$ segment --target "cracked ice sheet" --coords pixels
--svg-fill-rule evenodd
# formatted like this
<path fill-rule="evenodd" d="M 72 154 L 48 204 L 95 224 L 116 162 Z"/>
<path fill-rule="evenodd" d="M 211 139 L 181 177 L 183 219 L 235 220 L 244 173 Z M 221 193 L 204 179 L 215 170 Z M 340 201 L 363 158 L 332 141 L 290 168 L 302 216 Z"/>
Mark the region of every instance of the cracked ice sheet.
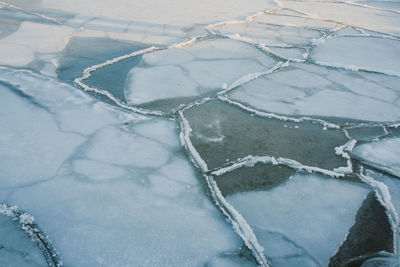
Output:
<path fill-rule="evenodd" d="M 19 228 L 18 222 L 15 222 L 10 218 L 4 215 L 0 214 L 0 237 L 1 235 L 0 244 L 0 265 L 9 267 L 28 266 L 36 267 L 43 266 L 48 266 L 41 252 L 37 246 L 32 242 L 28 236 L 24 231 Z"/>
<path fill-rule="evenodd" d="M 382 182 L 388 187 L 390 194 L 391 198 L 391 202 L 392 202 L 398 214 L 400 211 L 400 179 L 390 176 L 371 170 L 366 170 L 366 174 L 376 180 Z"/>
<path fill-rule="evenodd" d="M 215 40 L 204 40 L 191 46 L 182 48 L 176 48 L 160 51 L 153 52 L 143 55 L 141 63 L 129 72 L 125 86 L 125 96 L 129 104 L 141 104 L 154 101 L 178 97 L 192 97 L 218 90 L 225 84 L 230 84 L 244 75 L 251 73 L 265 71 L 273 67 L 277 63 L 273 59 L 253 46 L 237 41 L 226 39 L 217 39 Z"/>
<path fill-rule="evenodd" d="M 89 17 L 100 17 L 117 18 L 120 20 L 132 20 L 154 24 L 164 24 L 184 26 L 188 26 L 196 23 L 201 24 L 210 23 L 214 21 L 230 20 L 270 8 L 276 7 L 276 4 L 271 0 L 266 1 L 262 0 L 253 0 L 245 2 L 238 0 L 234 0 L 227 5 L 226 1 L 220 0 L 206 0 L 201 2 L 181 0 L 175 0 L 166 2 L 162 0 L 144 1 L 132 1 L 124 0 L 104 1 L 96 2 L 95 5 L 77 0 L 72 0 L 67 3 L 58 1 L 46 0 L 40 2 L 40 7 L 46 8 L 57 9 Z"/>
<path fill-rule="evenodd" d="M 0 134 L 2 140 L 0 162 L 7 170 L 1 172 L 0 202 L 6 201 L 27 211 L 35 217 L 37 223 L 48 235 L 67 266 L 175 265 L 186 266 L 204 264 L 222 252 L 239 250 L 241 242 L 227 223 L 205 195 L 193 169 L 182 153 L 175 122 L 163 119 L 153 119 L 127 114 L 119 109 L 96 103 L 91 99 L 72 87 L 30 72 L 1 69 L 1 79 L 20 88 L 12 90 L 2 87 L 0 92 L 4 100 L 5 116 L 0 116 L 1 123 L 8 132 Z M 51 179 L 40 182 L 38 175 L 30 175 L 29 185 L 19 186 L 28 182 L 22 179 L 31 172 L 45 172 Z M 8 164 L 9 153 L 18 154 L 13 159 L 14 164 Z M 42 160 L 48 152 L 53 159 L 50 163 Z M 68 143 L 73 137 L 79 141 L 72 145 Z M 9 174 L 22 172 L 18 178 Z M 49 152 L 47 148 L 59 144 Z M 59 170 L 54 174 L 53 166 Z M 25 144 L 20 147 L 21 138 Z"/>
<path fill-rule="evenodd" d="M 295 174 L 291 179 L 275 188 L 266 191 L 238 193 L 227 197 L 228 201 L 239 211 L 253 228 L 261 245 L 266 248 L 265 255 L 279 266 L 293 266 L 298 263 L 302 266 L 328 266 L 330 257 L 334 255 L 346 237 L 349 229 L 355 222 L 355 216 L 366 196 L 371 190 L 361 184 L 341 181 L 310 174 Z"/>
<path fill-rule="evenodd" d="M 394 138 L 392 139 L 386 139 L 361 145 L 356 147 L 351 153 L 352 156 L 365 162 L 377 168 L 390 173 L 399 177 L 400 177 L 400 138 Z"/>
<path fill-rule="evenodd" d="M 0 39 L 0 65 L 19 66 L 24 66 L 26 65 L 35 59 L 36 54 L 41 53 L 54 53 L 62 50 L 66 43 L 68 37 L 72 34 L 73 29 L 64 26 L 44 24 L 27 22 L 23 22 L 17 31 L 6 37 Z"/>
<path fill-rule="evenodd" d="M 257 16 L 254 20 L 256 22 L 267 24 L 279 25 L 291 27 L 304 28 L 309 28 L 325 30 L 333 29 L 337 24 L 337 23 L 326 21 L 312 17 L 309 17 L 301 13 L 288 10 L 284 9 L 285 10 L 280 10 L 273 12 L 270 14 L 265 14 L 261 16 Z"/>
<path fill-rule="evenodd" d="M 312 40 L 322 37 L 322 33 L 317 31 L 303 28 L 278 26 L 274 25 L 267 25 L 256 23 L 241 24 L 228 24 L 217 27 L 212 30 L 216 31 L 219 34 L 226 36 L 233 36 L 231 37 L 239 36 L 245 40 L 250 40 L 253 42 L 260 43 L 266 45 L 287 47 L 285 46 L 293 46 L 300 47 L 309 46 L 312 44 Z"/>
<path fill-rule="evenodd" d="M 398 99 L 400 95 L 400 91 L 398 87 L 399 78 L 378 74 L 361 73 L 343 70 L 335 70 L 325 67 L 306 64 L 292 64 L 290 67 L 252 81 L 233 90 L 229 94 L 230 99 L 244 103 L 256 109 L 288 115 L 311 115 L 375 121 L 394 121 L 400 119 L 400 111 Z"/>
<path fill-rule="evenodd" d="M 354 27 L 396 35 L 400 35 L 399 22 L 400 15 L 392 12 L 367 8 L 343 3 L 320 1 L 294 1 L 280 0 L 284 7 L 296 10 L 312 17 L 325 19 L 337 22 Z"/>
<path fill-rule="evenodd" d="M 356 70 L 361 69 L 385 73 L 392 75 L 400 76 L 400 55 L 398 52 L 400 49 L 400 41 L 396 40 L 377 37 L 338 37 L 329 39 L 324 43 L 315 49 L 312 56 L 313 61 L 324 65 L 331 66 L 343 67 Z"/>

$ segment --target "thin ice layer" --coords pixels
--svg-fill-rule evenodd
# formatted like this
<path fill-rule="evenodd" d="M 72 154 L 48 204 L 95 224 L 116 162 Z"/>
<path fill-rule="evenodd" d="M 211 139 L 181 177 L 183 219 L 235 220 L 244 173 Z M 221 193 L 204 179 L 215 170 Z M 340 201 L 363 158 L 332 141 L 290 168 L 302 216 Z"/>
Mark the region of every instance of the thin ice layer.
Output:
<path fill-rule="evenodd" d="M 400 79 L 393 77 L 388 77 L 382 74 L 355 73 L 351 71 L 341 70 L 334 70 L 329 68 L 304 64 L 293 64 L 292 66 L 254 80 L 236 88 L 229 93 L 229 98 L 247 105 L 259 110 L 290 115 L 312 115 L 376 121 L 391 121 L 400 119 L 400 109 L 398 104 L 399 92 L 398 84 Z"/>
<path fill-rule="evenodd" d="M 32 242 L 27 234 L 19 227 L 18 222 L 13 221 L 12 218 L 0 213 L 0 234 L 1 238 L 0 243 L 0 265 L 3 266 L 13 267 L 24 266 L 31 267 L 48 266 L 41 252 L 37 246 Z"/>
<path fill-rule="evenodd" d="M 125 95 L 126 99 L 129 104 L 141 104 L 153 101 L 181 97 L 192 97 L 201 95 L 209 92 L 218 90 L 225 84 L 230 84 L 244 75 L 251 73 L 264 71 L 274 66 L 276 62 L 268 56 L 254 47 L 240 42 L 226 39 L 219 40 L 204 40 L 187 47 L 177 48 L 170 48 L 169 50 L 157 51 L 143 55 L 142 62 L 128 73 L 127 80 L 125 86 Z"/>
<path fill-rule="evenodd" d="M 12 90 L 1 88 L 1 96 L 11 95 L 14 107 L 12 115 L 0 116 L 2 125 L 13 125 L 18 122 L 21 128 L 9 127 L 6 135 L 3 131 L 0 136 L 9 145 L 0 158 L 1 165 L 5 167 L 10 154 L 18 154 L 13 160 L 14 165 L 9 164 L 6 171 L 1 173 L 0 201 L 8 201 L 11 205 L 18 204 L 20 208 L 29 212 L 48 235 L 63 261 L 67 266 L 154 265 L 196 266 L 205 264 L 210 259 L 225 251 L 238 251 L 242 243 L 204 193 L 202 185 L 198 182 L 195 171 L 182 153 L 175 122 L 164 119 L 152 119 L 131 115 L 121 110 L 97 103 L 74 88 L 26 71 L 14 71 L 2 69 L 2 79 L 12 84 L 18 83 L 18 88 L 11 86 Z M 10 173 L 16 172 L 25 165 L 31 166 L 32 171 L 52 171 L 53 164 L 56 169 L 47 180 L 41 180 L 39 176 L 30 176 L 30 184 L 20 186 L 20 179 L 13 178 Z M 31 165 L 36 157 L 43 158 L 49 146 L 46 139 L 40 136 L 50 131 L 55 143 L 64 144 L 52 152 L 53 162 L 38 161 L 36 165 Z M 67 145 L 68 138 L 63 132 L 80 137 L 78 146 Z M 30 114 L 42 114 L 38 125 L 29 123 Z M 20 132 L 24 132 L 24 147 L 10 145 L 21 142 Z"/>
<path fill-rule="evenodd" d="M 399 177 L 400 177 L 400 138 L 394 138 L 392 139 L 386 139 L 374 142 L 361 145 L 355 148 L 352 152 L 352 156 L 357 158 L 373 166 L 388 172 Z"/>
<path fill-rule="evenodd" d="M 312 45 L 312 39 L 317 39 L 323 36 L 321 32 L 315 30 L 298 27 L 286 27 L 275 25 L 268 25 L 257 23 L 242 23 L 238 24 L 229 24 L 223 25 L 213 28 L 214 31 L 221 35 L 234 37 L 235 35 L 242 38 L 256 43 L 260 43 L 265 45 L 280 46 L 286 47 L 287 46 L 295 46 L 299 47 Z"/>
<path fill-rule="evenodd" d="M 287 237 L 278 242 L 276 238 L 259 238 L 259 242 L 265 247 L 273 247 L 281 249 L 270 257 L 273 263 L 274 256 L 285 261 L 291 260 L 289 255 L 293 255 L 294 251 L 299 255 L 304 255 L 303 260 L 315 261 L 320 265 L 327 266 L 330 258 L 338 249 L 345 238 L 349 229 L 354 223 L 356 214 L 364 199 L 370 190 L 360 184 L 336 180 L 314 175 L 296 174 L 285 183 L 268 191 L 239 193 L 227 197 L 228 201 L 241 213 L 250 225 L 257 228 L 262 232 L 274 233 Z M 267 258 L 269 251 L 265 250 Z"/>
<path fill-rule="evenodd" d="M 190 136 L 191 141 L 198 152 L 207 164 L 210 170 L 218 167 L 222 167 L 228 162 L 251 155 L 258 156 L 270 156 L 288 158 L 299 162 L 305 165 L 318 167 L 331 170 L 340 166 L 346 166 L 346 161 L 335 153 L 335 147 L 340 146 L 348 141 L 341 131 L 334 129 L 324 130 L 322 125 L 310 122 L 299 123 L 270 118 L 254 116 L 250 113 L 230 104 L 214 101 L 210 101 L 204 104 L 188 109 L 184 113 L 192 129 Z"/>

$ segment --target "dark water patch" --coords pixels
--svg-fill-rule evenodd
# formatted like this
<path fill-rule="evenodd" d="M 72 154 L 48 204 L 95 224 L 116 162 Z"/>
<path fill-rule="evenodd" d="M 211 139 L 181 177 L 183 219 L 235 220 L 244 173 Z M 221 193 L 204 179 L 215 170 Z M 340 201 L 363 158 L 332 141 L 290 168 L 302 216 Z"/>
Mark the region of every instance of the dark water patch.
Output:
<path fill-rule="evenodd" d="M 86 84 L 92 87 L 98 88 L 109 92 L 119 99 L 125 102 L 125 98 L 124 91 L 126 78 L 129 71 L 141 61 L 142 56 L 136 56 L 108 66 L 98 69 L 92 73 L 91 77 L 85 81 Z M 140 50 L 146 47 L 135 47 L 135 49 Z"/>
<path fill-rule="evenodd" d="M 211 170 L 222 166 L 228 161 L 244 157 L 248 155 L 282 157 L 295 160 L 305 165 L 318 167 L 326 169 L 332 169 L 341 166 L 346 166 L 346 162 L 342 157 L 335 155 L 335 147 L 345 144 L 348 140 L 340 130 L 330 129 L 324 131 L 322 125 L 310 122 L 297 123 L 255 116 L 232 105 L 215 101 L 210 101 L 202 105 L 194 107 L 184 112 L 192 130 L 190 138 L 193 144 Z"/>
<path fill-rule="evenodd" d="M 201 99 L 207 97 L 214 97 L 216 93 L 219 90 L 214 90 L 216 91 L 207 92 L 207 93 L 196 96 L 188 97 L 179 97 L 166 99 L 162 99 L 142 104 L 136 106 L 143 108 L 153 110 L 157 110 L 165 112 L 173 112 L 183 106 L 194 102 L 199 99 Z"/>
<path fill-rule="evenodd" d="M 220 176 L 215 176 L 214 178 L 219 188 L 224 196 L 231 195 L 240 192 L 252 191 L 257 190 L 265 190 L 279 185 L 285 181 L 296 172 L 292 169 L 286 166 L 278 165 L 277 166 L 266 164 L 259 163 L 254 165 L 254 167 L 243 167 L 230 172 L 224 174 Z"/>
<path fill-rule="evenodd" d="M 388 133 L 389 131 L 389 136 L 392 137 L 400 137 L 400 126 L 396 127 L 387 127 Z"/>
<path fill-rule="evenodd" d="M 360 127 L 349 128 L 345 128 L 348 133 L 350 137 L 355 139 L 358 141 L 371 141 L 378 138 L 385 136 L 387 133 L 382 126 L 358 126 Z"/>
<path fill-rule="evenodd" d="M 347 237 L 337 253 L 330 260 L 329 267 L 341 267 L 345 266 L 350 267 L 361 266 L 364 261 L 377 255 L 377 253 L 382 251 L 393 252 L 393 235 L 389 221 L 384 208 L 377 200 L 374 193 L 372 191 L 364 201 L 356 216 L 356 222 L 350 229 Z"/>
<path fill-rule="evenodd" d="M 85 69 L 91 66 L 102 63 L 108 60 L 137 51 L 144 49 L 147 45 L 131 42 L 114 40 L 109 38 L 72 38 L 64 50 L 62 51 L 57 70 L 57 75 L 60 80 L 72 84 L 75 78 L 81 77 Z M 127 73 L 140 61 L 140 57 L 128 59 L 92 72 L 92 77 L 85 81 L 87 85 L 96 87 L 108 91 L 117 97 L 124 99 L 123 89 Z"/>

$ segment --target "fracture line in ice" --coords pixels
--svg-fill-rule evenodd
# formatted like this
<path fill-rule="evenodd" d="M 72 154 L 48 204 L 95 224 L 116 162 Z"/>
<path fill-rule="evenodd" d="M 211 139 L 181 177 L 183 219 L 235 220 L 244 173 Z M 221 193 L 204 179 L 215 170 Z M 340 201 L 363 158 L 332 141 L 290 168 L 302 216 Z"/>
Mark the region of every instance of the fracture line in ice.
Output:
<path fill-rule="evenodd" d="M 284 121 L 298 122 L 297 123 L 308 121 L 316 123 L 323 125 L 324 129 L 330 128 L 331 129 L 341 129 L 340 125 L 335 124 L 319 119 L 315 119 L 307 117 L 297 117 L 297 118 L 280 115 L 260 111 L 247 106 L 239 102 L 232 100 L 225 96 L 219 94 L 218 99 L 221 99 L 220 100 L 239 107 L 242 109 L 252 113 L 258 116 L 262 117 L 278 119 Z"/>
<path fill-rule="evenodd" d="M 346 4 L 356 6 L 372 9 L 377 10 L 391 12 L 395 13 L 400 14 L 400 12 L 396 10 L 387 9 L 378 7 L 374 7 L 366 4 L 362 4 L 357 2 L 352 1 L 348 0 L 350 1 L 345 1 L 342 3 Z"/>
<path fill-rule="evenodd" d="M 234 229 L 243 240 L 254 256 L 259 264 L 263 266 L 269 266 L 269 263 L 264 255 L 262 246 L 259 244 L 255 235 L 251 228 L 241 214 L 235 210 L 233 206 L 228 203 L 222 194 L 212 176 L 205 174 L 209 171 L 207 165 L 200 155 L 194 147 L 190 139 L 190 135 L 191 129 L 187 120 L 184 116 L 181 110 L 179 112 L 181 129 L 180 138 L 181 143 L 186 149 L 195 165 L 202 171 L 210 191 L 212 197 L 215 203 L 232 225 Z"/>
<path fill-rule="evenodd" d="M 26 10 L 23 9 L 17 6 L 1 1 L 0 2 L 0 6 L 2 5 L 8 8 L 16 10 L 20 12 L 22 12 L 31 15 L 36 16 L 54 23 L 59 24 L 63 24 L 55 18 L 44 15 L 39 13 Z"/>
<path fill-rule="evenodd" d="M 227 219 L 232 225 L 234 229 L 242 239 L 250 250 L 257 261 L 261 266 L 266 266 L 266 267 L 270 265 L 269 261 L 265 257 L 263 251 L 264 251 L 263 247 L 259 244 L 255 235 L 252 229 L 248 224 L 241 214 L 225 199 L 212 176 L 204 175 L 212 196 L 215 203 L 220 209 Z"/>
<path fill-rule="evenodd" d="M 48 236 L 41 230 L 39 228 L 35 221 L 34 217 L 30 215 L 19 210 L 17 206 L 10 206 L 6 204 L 2 203 L 0 206 L 0 214 L 4 215 L 11 218 L 15 222 L 19 224 L 21 228 L 39 248 L 43 254 L 48 265 L 52 267 L 58 267 L 63 265 L 63 263 L 59 256 L 57 251 L 53 248 Z"/>
<path fill-rule="evenodd" d="M 378 200 L 385 209 L 393 232 L 393 241 L 394 253 L 400 258 L 399 237 L 399 232 L 400 222 L 398 214 L 391 200 L 391 195 L 387 185 L 382 182 L 377 181 L 371 177 L 367 175 L 363 174 L 363 169 L 361 166 L 360 171 L 357 175 L 364 183 L 368 185 L 373 189 Z"/>
<path fill-rule="evenodd" d="M 282 165 L 290 167 L 290 168 L 311 173 L 318 173 L 326 175 L 332 177 L 336 178 L 345 176 L 345 173 L 340 170 L 334 171 L 323 169 L 321 168 L 304 165 L 294 160 L 286 158 L 281 158 L 283 157 L 276 158 L 272 156 L 256 156 L 250 155 L 243 158 L 240 158 L 233 163 L 233 164 L 226 167 L 221 168 L 211 172 L 214 175 L 219 176 L 237 169 L 243 167 L 252 167 L 256 164 L 259 163 L 277 165 Z"/>
<path fill-rule="evenodd" d="M 242 24 L 248 23 L 254 21 L 255 18 L 262 15 L 271 13 L 282 9 L 280 8 L 274 8 L 263 11 L 257 12 L 247 17 L 243 20 L 239 20 L 225 21 L 219 22 L 205 26 L 205 29 L 210 33 L 214 35 L 216 35 L 216 33 L 214 30 L 214 28 L 227 25 Z"/>
<path fill-rule="evenodd" d="M 230 34 L 225 36 L 229 38 L 230 39 L 240 41 L 247 43 L 254 46 L 271 55 L 279 58 L 282 60 L 286 60 L 300 63 L 305 61 L 305 59 L 300 59 L 285 57 L 274 52 L 266 45 L 262 43 L 257 42 L 247 37 L 239 36 L 241 35 L 237 33 L 235 34 Z M 282 47 L 287 48 L 291 46 L 289 45 L 283 44 L 278 47 Z"/>
<path fill-rule="evenodd" d="M 106 61 L 102 63 L 89 67 L 85 69 L 82 76 L 74 80 L 75 83 L 86 91 L 94 92 L 105 96 L 116 104 L 121 107 L 139 114 L 148 115 L 152 115 L 165 117 L 166 113 L 159 111 L 145 109 L 124 104 L 112 94 L 110 92 L 89 86 L 84 83 L 84 81 L 91 77 L 91 73 L 99 69 L 119 62 L 130 58 L 146 54 L 151 52 L 169 49 L 177 49 L 192 45 L 199 39 L 206 37 L 203 35 L 197 36 L 187 41 L 171 45 L 167 47 L 157 47 L 153 46 L 148 48 L 125 55 L 120 56 Z"/>
<path fill-rule="evenodd" d="M 207 172 L 208 170 L 207 164 L 205 162 L 195 148 L 190 140 L 190 135 L 191 129 L 187 120 L 184 116 L 182 112 L 183 111 L 179 111 L 181 129 L 182 129 L 180 136 L 181 143 L 188 151 L 192 157 L 193 162 L 200 168 L 202 172 Z"/>
<path fill-rule="evenodd" d="M 352 25 L 338 21 L 330 19 L 325 18 L 317 15 L 317 14 L 310 13 L 303 11 L 295 10 L 297 9 L 287 8 L 285 6 L 285 9 L 289 10 L 303 14 L 307 17 L 312 19 L 316 19 L 328 22 L 335 23 L 340 25 L 344 25 L 348 27 L 355 28 L 359 30 L 364 30 L 377 32 L 373 30 L 367 28 L 363 28 L 359 26 Z M 384 35 L 387 37 L 394 38 L 398 39 L 400 37 L 389 33 L 382 32 L 378 32 L 379 33 Z"/>
<path fill-rule="evenodd" d="M 289 61 L 285 62 L 278 62 L 275 66 L 268 70 L 263 72 L 259 72 L 247 74 L 241 77 L 235 81 L 230 84 L 227 88 L 222 91 L 218 92 L 219 96 L 228 92 L 235 88 L 245 84 L 257 78 L 262 76 L 271 74 L 276 71 L 282 68 L 288 67 L 289 65 Z"/>
<path fill-rule="evenodd" d="M 367 67 L 351 65 L 347 65 L 335 63 L 329 63 L 321 61 L 314 61 L 313 63 L 317 65 L 328 67 L 332 68 L 341 69 L 347 70 L 355 72 L 361 71 L 373 73 L 383 74 L 385 75 L 399 77 L 400 79 L 400 72 L 386 71 L 380 71 L 382 70 Z"/>
<path fill-rule="evenodd" d="M 347 160 L 347 166 L 345 167 L 339 167 L 334 169 L 333 171 L 334 171 L 342 173 L 352 173 L 353 171 L 353 169 L 351 159 L 349 154 L 347 153 L 350 152 L 351 152 L 355 146 L 357 142 L 355 139 L 351 139 L 345 144 L 341 146 L 335 148 L 335 151 L 336 155 L 340 156 Z"/>

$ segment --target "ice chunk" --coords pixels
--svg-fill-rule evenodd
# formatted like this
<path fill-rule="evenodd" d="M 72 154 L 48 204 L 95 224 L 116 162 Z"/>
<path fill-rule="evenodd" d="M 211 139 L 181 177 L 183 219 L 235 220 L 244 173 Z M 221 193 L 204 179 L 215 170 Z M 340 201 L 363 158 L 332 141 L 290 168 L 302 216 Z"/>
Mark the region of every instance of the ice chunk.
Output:
<path fill-rule="evenodd" d="M 381 169 L 399 177 L 400 177 L 400 138 L 394 138 L 392 139 L 386 139 L 370 143 L 364 144 L 358 146 L 352 151 L 351 155 L 356 158 L 379 169 Z"/>
<path fill-rule="evenodd" d="M 350 69 L 363 69 L 392 74 L 400 76 L 399 67 L 400 69 L 400 55 L 395 51 L 399 51 L 400 47 L 400 42 L 396 40 L 373 37 L 339 37 L 330 39 L 315 50 L 313 54 L 312 59 L 318 63 L 330 66 L 344 67 Z"/>
<path fill-rule="evenodd" d="M 113 128 L 104 128 L 96 134 L 92 141 L 92 145 L 89 149 L 88 154 L 88 158 L 108 163 L 124 165 L 131 165 L 139 167 L 160 167 L 168 161 L 169 153 L 162 145 L 152 140 L 142 137 Z"/>
<path fill-rule="evenodd" d="M 66 40 L 73 32 L 71 28 L 60 26 L 27 22 L 23 22 L 18 30 L 14 33 L 4 38 L 0 39 L 0 64 L 4 65 L 19 66 L 24 66 L 34 60 L 36 53 L 53 53 L 62 50 Z"/>
<path fill-rule="evenodd" d="M 7 87 L 0 84 L 0 94 L 2 101 L 0 108 L 0 168 L 2 171 L 0 174 L 0 186 L 16 186 L 30 183 L 54 177 L 62 164 L 77 147 L 85 141 L 84 137 L 71 133 L 66 133 L 59 130 L 57 122 L 45 108 L 28 97 L 22 97 L 14 90 L 12 86 Z M 63 139 L 63 143 L 58 141 Z"/>
<path fill-rule="evenodd" d="M 393 253 L 394 247 L 393 238 L 393 234 L 390 223 L 387 216 L 385 209 L 378 201 L 372 191 L 367 197 L 356 215 L 356 221 L 349 231 L 349 233 L 337 253 L 331 259 L 330 266 L 339 266 L 360 264 L 373 255 L 378 255 L 384 251 L 388 253 Z"/>
<path fill-rule="evenodd" d="M 219 26 L 212 29 L 218 33 L 225 36 L 231 36 L 235 39 L 235 35 L 242 39 L 261 44 L 275 46 L 293 46 L 298 47 L 309 46 L 312 44 L 312 40 L 323 36 L 320 32 L 310 29 L 291 27 L 287 27 L 272 25 L 268 25 L 256 23 L 241 23 L 239 24 L 222 24 Z"/>
<path fill-rule="evenodd" d="M 149 102 L 160 99 L 175 97 L 185 97 L 197 95 L 197 90 L 198 84 L 185 75 L 183 70 L 176 66 L 158 66 L 151 68 L 140 68 L 138 67 L 131 70 L 128 75 L 125 87 L 125 96 L 129 104 L 139 104 Z"/>
<path fill-rule="evenodd" d="M 241 213 L 250 225 L 264 231 L 276 232 L 285 235 L 291 242 L 311 256 L 321 265 L 327 265 L 331 256 L 335 253 L 345 238 L 349 228 L 353 225 L 355 216 L 365 197 L 371 190 L 360 184 L 340 181 L 313 175 L 296 174 L 284 184 L 264 192 L 251 192 L 239 193 L 227 197 L 228 201 Z M 270 247 L 275 245 L 274 239 L 265 239 L 260 237 L 261 244 L 265 247 Z M 283 246 L 282 244 L 280 253 L 289 253 L 285 250 L 293 251 L 293 247 Z M 267 257 L 268 257 L 268 250 L 264 250 Z M 276 253 L 273 249 L 271 253 Z"/>
<path fill-rule="evenodd" d="M 382 32 L 390 34 L 398 35 L 400 31 L 398 27 L 399 23 L 399 14 L 388 11 L 367 8 L 349 4 L 330 1 L 319 2 L 311 1 L 313 2 L 296 1 L 280 0 L 280 1 L 284 7 L 295 10 L 311 17 L 324 19 L 363 29 L 368 29 L 373 31 Z"/>
<path fill-rule="evenodd" d="M 223 39 L 221 40 L 204 40 L 187 47 L 179 48 L 171 48 L 166 51 L 156 51 L 143 55 L 143 61 L 129 72 L 125 86 L 125 96 L 128 104 L 141 104 L 158 100 L 177 98 L 181 98 L 181 104 L 187 102 L 182 97 L 192 97 L 219 90 L 224 83 L 230 84 L 244 75 L 251 73 L 264 71 L 277 64 L 273 59 L 254 47 L 237 41 Z"/>
<path fill-rule="evenodd" d="M 290 10 L 285 9 L 283 10 L 279 10 L 272 13 L 268 13 L 261 16 L 257 16 L 254 21 L 267 24 L 278 25 L 289 27 L 308 28 L 312 28 L 323 29 L 325 30 L 334 28 L 336 24 L 334 22 L 326 21 L 313 17 L 308 17 L 301 13 Z"/>
<path fill-rule="evenodd" d="M 400 79 L 380 74 L 357 74 L 350 71 L 343 71 L 328 69 L 324 67 L 314 66 L 307 64 L 292 64 L 291 66 L 268 75 L 249 82 L 232 90 L 228 95 L 230 99 L 250 106 L 256 109 L 264 111 L 290 115 L 312 115 L 364 120 L 384 121 L 400 120 L 400 109 L 396 103 L 398 96 L 398 87 L 393 81 L 400 82 Z M 386 86 L 381 85 L 386 80 Z"/>
<path fill-rule="evenodd" d="M 92 66 L 113 58 L 146 48 L 145 45 L 133 42 L 122 41 L 114 40 L 110 38 L 81 38 L 75 37 L 70 39 L 57 60 L 57 68 L 56 72 L 59 79 L 73 84 L 74 79 L 82 76 L 85 69 Z M 124 86 L 127 74 L 132 66 L 140 62 L 142 57 L 138 56 L 123 61 L 119 63 L 104 67 L 92 73 L 91 77 L 84 81 L 87 85 L 111 92 L 116 97 L 124 101 Z"/>

